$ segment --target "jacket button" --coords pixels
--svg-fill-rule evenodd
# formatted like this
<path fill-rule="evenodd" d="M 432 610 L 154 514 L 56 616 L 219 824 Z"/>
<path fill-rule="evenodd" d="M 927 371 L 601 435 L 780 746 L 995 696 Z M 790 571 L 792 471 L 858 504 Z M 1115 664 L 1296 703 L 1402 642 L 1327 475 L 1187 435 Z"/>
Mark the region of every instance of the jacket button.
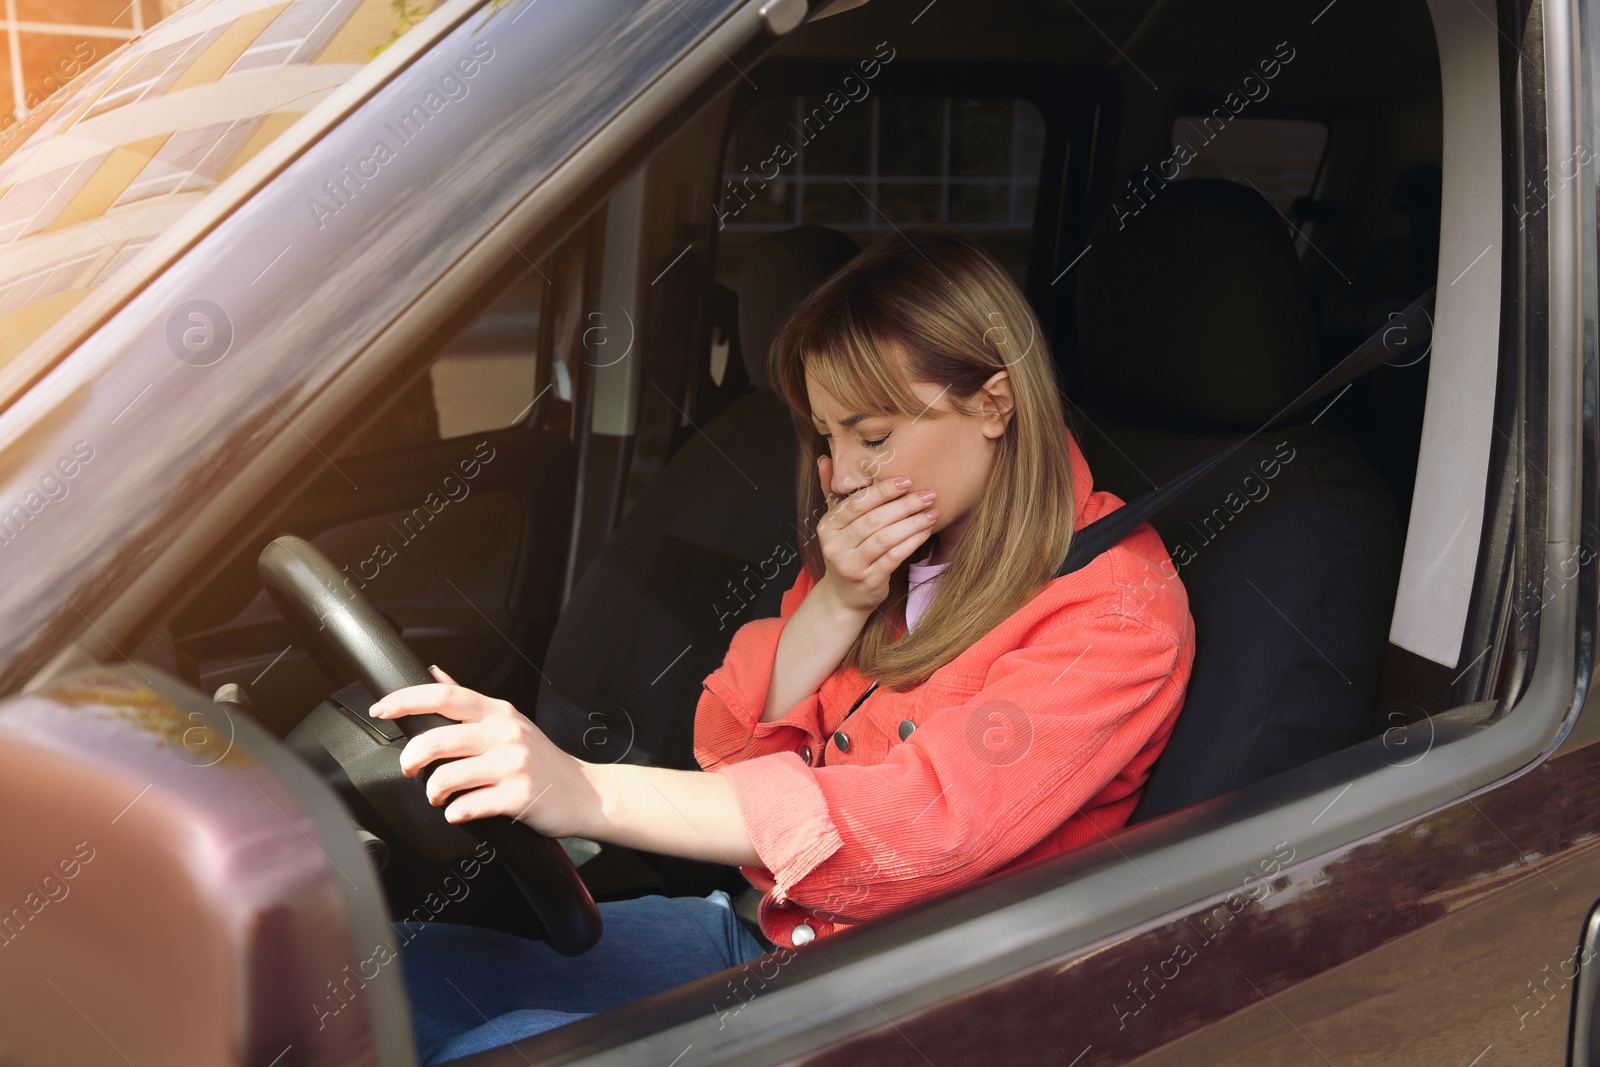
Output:
<path fill-rule="evenodd" d="M 812 752 L 808 745 L 803 745 L 799 752 L 800 757 L 809 765 L 812 763 Z"/>
<path fill-rule="evenodd" d="M 833 738 L 838 749 L 842 752 L 848 752 L 850 745 L 850 741 L 847 735 L 841 730 L 834 733 Z"/>
<path fill-rule="evenodd" d="M 796 948 L 811 942 L 815 939 L 815 931 L 808 923 L 799 923 L 791 930 L 791 941 Z"/>
<path fill-rule="evenodd" d="M 898 730 L 899 738 L 904 742 L 917 727 L 911 720 L 902 720 L 899 725 Z"/>

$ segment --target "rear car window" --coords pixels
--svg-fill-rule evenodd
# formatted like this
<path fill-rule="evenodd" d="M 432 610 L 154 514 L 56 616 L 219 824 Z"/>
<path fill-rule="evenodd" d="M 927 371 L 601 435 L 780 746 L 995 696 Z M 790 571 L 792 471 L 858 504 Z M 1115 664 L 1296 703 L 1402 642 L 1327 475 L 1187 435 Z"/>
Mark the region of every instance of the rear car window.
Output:
<path fill-rule="evenodd" d="M 717 274 L 723 285 L 735 285 L 743 250 L 762 235 L 804 223 L 825 225 L 852 235 L 863 247 L 881 233 L 916 220 L 951 222 L 985 245 L 1025 288 L 1029 245 L 1045 141 L 1046 120 L 1031 101 L 1006 97 L 973 98 L 879 93 L 841 107 L 839 94 L 781 96 L 755 104 L 738 122 L 726 146 L 721 198 L 714 215 L 719 226 Z M 752 178 L 753 161 L 786 159 L 770 182 Z"/>
<path fill-rule="evenodd" d="M 1190 115 L 1177 118 L 1172 129 L 1173 164 L 1179 178 L 1222 178 L 1253 186 L 1286 217 L 1293 217 L 1296 201 L 1313 195 L 1326 152 L 1329 128 L 1318 120 L 1230 117 L 1223 123 L 1213 116 Z"/>

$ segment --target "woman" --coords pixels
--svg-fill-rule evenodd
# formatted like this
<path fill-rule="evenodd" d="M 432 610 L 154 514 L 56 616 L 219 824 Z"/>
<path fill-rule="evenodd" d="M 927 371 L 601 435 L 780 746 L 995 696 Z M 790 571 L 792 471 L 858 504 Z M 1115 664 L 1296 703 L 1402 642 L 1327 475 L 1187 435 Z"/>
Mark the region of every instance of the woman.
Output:
<path fill-rule="evenodd" d="M 1125 824 L 1181 707 L 1195 647 L 1186 595 L 1159 537 L 1148 524 L 1077 572 L 1054 579 L 1075 530 L 1122 503 L 1092 486 L 1089 470 L 1064 422 L 1051 360 L 1032 310 L 1005 270 L 974 242 L 947 230 L 918 228 L 885 236 L 835 274 L 791 314 L 770 351 L 775 385 L 795 415 L 802 453 L 799 512 L 803 566 L 777 617 L 752 621 L 736 631 L 723 665 L 706 680 L 694 723 L 699 772 L 586 763 L 558 749 L 515 707 L 458 686 L 435 666 L 436 683 L 397 691 L 372 706 L 377 717 L 436 712 L 459 721 L 408 741 L 401 763 L 408 776 L 441 759 L 426 788 L 453 823 L 504 813 L 541 831 L 738 866 L 761 891 L 760 929 L 779 954 L 988 874 L 1093 841 Z M 438 923 L 402 948 L 422 1061 L 439 1062 L 536 1032 L 765 954 L 717 891 L 706 898 L 645 898 L 601 904 L 606 930 L 595 950 L 573 960 L 510 934 Z"/>

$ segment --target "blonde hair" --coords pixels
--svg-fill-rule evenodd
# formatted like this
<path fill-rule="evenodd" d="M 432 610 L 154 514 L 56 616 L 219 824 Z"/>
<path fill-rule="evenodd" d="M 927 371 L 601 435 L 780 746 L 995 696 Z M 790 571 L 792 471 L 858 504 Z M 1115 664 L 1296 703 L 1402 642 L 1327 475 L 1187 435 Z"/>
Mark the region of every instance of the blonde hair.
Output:
<path fill-rule="evenodd" d="M 884 235 L 843 267 L 791 312 L 770 349 L 771 381 L 791 410 L 800 442 L 797 498 L 802 561 L 814 580 L 826 572 L 815 527 L 828 505 L 817 474 L 817 460 L 827 449 L 811 418 L 805 376 L 809 369 L 820 385 L 852 411 L 932 419 L 949 413 L 927 408 L 908 387 L 911 380 L 942 386 L 954 410 L 977 414 L 979 389 L 998 370 L 1008 371 L 1015 405 L 997 446 L 987 485 L 914 632 L 894 640 L 895 627 L 903 628 L 909 560 L 895 569 L 886 601 L 869 620 L 843 660 L 886 688 L 900 690 L 919 685 L 1024 605 L 1053 578 L 1072 540 L 1076 507 L 1065 424 L 1052 360 L 1034 311 L 1004 268 L 977 243 L 953 230 L 922 225 Z M 887 355 L 889 345 L 900 348 L 906 364 Z"/>

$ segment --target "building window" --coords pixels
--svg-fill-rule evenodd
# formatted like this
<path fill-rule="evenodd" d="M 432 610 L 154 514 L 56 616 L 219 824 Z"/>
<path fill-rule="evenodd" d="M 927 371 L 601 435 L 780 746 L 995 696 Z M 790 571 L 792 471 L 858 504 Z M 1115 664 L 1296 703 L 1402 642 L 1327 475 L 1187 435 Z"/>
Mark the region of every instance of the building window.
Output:
<path fill-rule="evenodd" d="M 115 80 L 78 121 L 83 122 L 120 107 L 137 102 L 149 96 L 162 96 L 224 30 L 221 26 L 203 33 L 191 36 L 158 49 L 139 59 Z"/>
<path fill-rule="evenodd" d="M 131 238 L 119 246 L 101 269 L 85 283 L 98 286 L 118 277 L 122 274 L 133 270 L 132 264 L 140 251 L 154 240 L 151 236 Z"/>
<path fill-rule="evenodd" d="M 106 157 L 106 152 L 20 182 L 0 195 L 0 244 L 8 243 L 44 229 L 67 209 L 72 197 L 77 194 Z"/>
<path fill-rule="evenodd" d="M 231 75 L 243 71 L 312 62 L 358 5 L 357 0 L 296 0 L 273 20 L 226 72 Z"/>
<path fill-rule="evenodd" d="M 118 206 L 153 197 L 208 189 L 216 183 L 222 172 L 260 120 L 253 118 L 208 125 L 174 132 L 112 205 Z"/>
<path fill-rule="evenodd" d="M 101 257 L 102 252 L 97 250 L 79 254 L 68 259 L 0 282 L 0 314 L 68 291 L 75 287 L 86 266 Z"/>

